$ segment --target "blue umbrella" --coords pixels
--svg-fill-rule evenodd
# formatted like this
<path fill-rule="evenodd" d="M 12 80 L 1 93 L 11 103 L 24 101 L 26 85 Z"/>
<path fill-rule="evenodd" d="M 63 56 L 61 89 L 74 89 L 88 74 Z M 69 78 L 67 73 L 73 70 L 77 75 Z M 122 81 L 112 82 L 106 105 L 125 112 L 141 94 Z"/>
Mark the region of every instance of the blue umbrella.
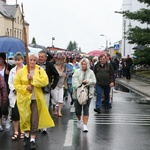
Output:
<path fill-rule="evenodd" d="M 25 46 L 23 41 L 17 38 L 13 37 L 4 36 L 0 36 L 0 52 L 6 52 L 4 53 L 12 52 L 16 53 L 17 52 L 23 52 L 21 53 L 25 52 Z"/>

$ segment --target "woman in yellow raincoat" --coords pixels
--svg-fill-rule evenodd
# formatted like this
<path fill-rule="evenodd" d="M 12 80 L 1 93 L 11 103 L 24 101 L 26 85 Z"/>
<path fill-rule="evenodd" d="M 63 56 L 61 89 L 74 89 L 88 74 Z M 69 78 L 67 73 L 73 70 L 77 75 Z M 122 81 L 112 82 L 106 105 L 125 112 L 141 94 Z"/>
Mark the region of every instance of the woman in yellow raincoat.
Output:
<path fill-rule="evenodd" d="M 35 146 L 35 139 L 37 130 L 43 128 L 53 127 L 54 123 L 49 113 L 48 108 L 45 101 L 44 96 L 42 89 L 42 87 L 46 86 L 48 83 L 48 78 L 44 69 L 37 65 L 36 64 L 36 63 L 38 59 L 38 54 L 34 53 L 29 53 L 29 63 L 30 73 L 28 73 L 27 68 L 27 66 L 26 66 L 19 70 L 14 80 L 14 87 L 17 93 L 17 103 L 20 116 L 20 126 L 21 132 L 25 131 L 25 142 L 29 139 L 29 135 L 30 135 L 30 143 L 31 149 L 36 147 Z M 30 132 L 30 134 L 29 134 L 29 130 Z"/>

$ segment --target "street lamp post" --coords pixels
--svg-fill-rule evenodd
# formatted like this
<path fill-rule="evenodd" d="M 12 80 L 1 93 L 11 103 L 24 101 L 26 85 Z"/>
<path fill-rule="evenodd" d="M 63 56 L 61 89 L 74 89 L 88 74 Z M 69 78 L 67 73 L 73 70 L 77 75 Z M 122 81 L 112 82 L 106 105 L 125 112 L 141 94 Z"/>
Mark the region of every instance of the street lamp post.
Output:
<path fill-rule="evenodd" d="M 103 34 L 100 34 L 100 36 L 104 36 L 106 39 L 106 46 L 105 51 L 108 51 L 108 43 L 107 36 Z"/>
<path fill-rule="evenodd" d="M 52 37 L 52 50 L 53 52 L 54 45 L 53 44 L 54 39 L 55 41 L 55 37 Z"/>
<path fill-rule="evenodd" d="M 54 47 L 53 42 L 55 39 L 55 37 L 52 37 L 52 49 Z"/>

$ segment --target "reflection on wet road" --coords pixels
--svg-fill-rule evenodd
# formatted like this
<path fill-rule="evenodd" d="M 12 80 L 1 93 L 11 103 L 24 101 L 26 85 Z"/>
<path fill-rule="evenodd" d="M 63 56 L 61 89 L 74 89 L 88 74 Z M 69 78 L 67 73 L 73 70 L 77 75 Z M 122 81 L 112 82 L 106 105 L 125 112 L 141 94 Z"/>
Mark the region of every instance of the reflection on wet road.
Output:
<path fill-rule="evenodd" d="M 102 114 L 97 114 L 93 111 L 95 104 L 95 99 L 91 100 L 90 112 L 90 116 L 88 124 L 89 133 L 83 133 L 82 129 L 78 129 L 76 124 L 77 120 L 74 111 L 74 107 L 71 107 L 69 101 L 64 105 L 63 110 L 63 117 L 52 116 L 55 122 L 56 126 L 53 128 L 48 129 L 48 134 L 44 135 L 40 132 L 38 132 L 36 144 L 36 150 L 149 150 L 150 146 L 150 143 L 148 139 L 150 139 L 150 105 L 137 103 L 136 101 L 142 97 L 137 96 L 132 93 L 126 93 L 119 91 L 115 91 L 113 100 L 112 107 L 109 112 L 105 112 L 102 108 Z M 11 137 L 13 133 L 12 126 L 9 130 L 5 130 L 0 133 L 0 150 L 20 150 L 25 149 L 21 140 L 15 142 L 11 142 Z"/>

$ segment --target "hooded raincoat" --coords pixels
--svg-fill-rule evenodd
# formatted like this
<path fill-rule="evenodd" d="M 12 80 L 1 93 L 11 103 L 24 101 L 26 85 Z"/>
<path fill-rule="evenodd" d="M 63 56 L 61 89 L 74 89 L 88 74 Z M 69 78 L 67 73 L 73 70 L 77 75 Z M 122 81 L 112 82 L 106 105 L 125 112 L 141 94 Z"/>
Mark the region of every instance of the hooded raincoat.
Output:
<path fill-rule="evenodd" d="M 27 76 L 28 72 L 27 71 L 27 66 L 24 67 L 18 71 L 14 80 L 14 87 L 17 92 L 17 104 L 20 116 L 20 126 L 21 132 L 30 130 L 30 122 L 31 112 L 30 108 L 31 100 L 32 93 L 31 93 L 27 90 L 26 89 L 28 85 L 29 80 L 28 82 Z M 48 83 L 48 78 L 44 69 L 37 65 L 36 66 L 34 71 L 33 80 L 31 80 L 31 85 L 33 85 L 34 89 L 35 98 L 37 103 L 39 119 L 38 129 L 44 128 L 53 127 L 55 126 L 53 121 L 48 110 L 42 89 L 42 87 L 46 86 Z"/>

